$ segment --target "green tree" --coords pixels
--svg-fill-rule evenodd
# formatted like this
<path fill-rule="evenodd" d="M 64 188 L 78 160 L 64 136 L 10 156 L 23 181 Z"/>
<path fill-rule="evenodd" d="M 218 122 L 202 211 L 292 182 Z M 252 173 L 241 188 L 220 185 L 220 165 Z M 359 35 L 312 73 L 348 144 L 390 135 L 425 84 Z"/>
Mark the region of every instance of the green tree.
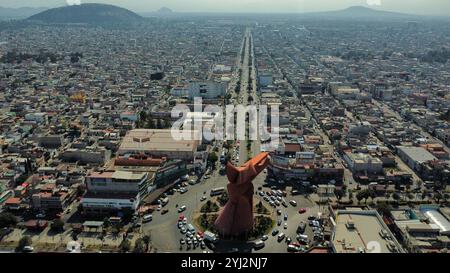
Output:
<path fill-rule="evenodd" d="M 443 196 L 443 198 L 446 204 L 448 202 L 450 195 L 448 193 L 444 193 Z"/>
<path fill-rule="evenodd" d="M 12 213 L 6 212 L 2 212 L 4 213 L 0 213 L 0 228 L 8 227 L 16 225 L 18 221 L 16 215 L 15 217 Z"/>
<path fill-rule="evenodd" d="M 353 191 L 350 190 L 349 193 L 349 200 L 352 200 L 354 196 L 353 195 Z"/>
<path fill-rule="evenodd" d="M 210 152 L 208 155 L 208 163 L 209 165 L 214 167 L 216 163 L 218 160 L 218 158 L 217 153 L 213 152 Z"/>
<path fill-rule="evenodd" d="M 395 192 L 395 193 L 392 194 L 392 198 L 398 202 L 400 199 L 400 195 L 399 194 Z"/>
<path fill-rule="evenodd" d="M 131 244 L 129 240 L 128 239 L 124 239 L 120 244 L 119 247 L 120 251 L 126 253 L 124 252 L 129 252 L 131 248 Z"/>
<path fill-rule="evenodd" d="M 19 252 L 23 251 L 26 246 L 30 246 L 32 242 L 31 237 L 29 236 L 23 236 L 19 241 L 17 247 L 16 246 L 16 251 Z"/>
<path fill-rule="evenodd" d="M 146 251 L 148 251 L 150 242 L 151 242 L 151 236 L 149 235 L 144 235 L 142 239 L 146 247 Z"/>
<path fill-rule="evenodd" d="M 359 204 L 363 198 L 364 200 L 365 195 L 364 191 L 359 191 L 356 195 L 356 197 L 358 201 Z"/>
<path fill-rule="evenodd" d="M 133 252 L 136 253 L 145 253 L 146 251 L 146 245 L 142 238 L 140 238 L 135 241 L 135 244 Z"/>
<path fill-rule="evenodd" d="M 51 224 L 50 226 L 51 230 L 56 232 L 63 231 L 64 229 L 64 222 L 60 219 L 55 219 Z"/>
<path fill-rule="evenodd" d="M 390 212 L 392 208 L 391 207 L 388 203 L 384 202 L 379 202 L 377 205 L 377 210 L 381 215 L 386 216 L 390 216 L 391 214 L 391 212 Z"/>
<path fill-rule="evenodd" d="M 442 199 L 442 194 L 439 192 L 435 192 L 437 193 L 434 193 L 433 197 L 437 204 L 439 204 L 441 199 Z"/>
<path fill-rule="evenodd" d="M 335 192 L 336 198 L 340 201 L 343 197 L 345 194 L 344 190 L 340 189 L 336 189 Z"/>

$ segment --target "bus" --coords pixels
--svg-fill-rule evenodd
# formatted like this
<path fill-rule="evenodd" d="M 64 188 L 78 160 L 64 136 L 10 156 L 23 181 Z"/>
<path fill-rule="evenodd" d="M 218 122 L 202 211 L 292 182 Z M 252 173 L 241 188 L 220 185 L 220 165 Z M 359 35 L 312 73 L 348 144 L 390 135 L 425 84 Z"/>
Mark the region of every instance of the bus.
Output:
<path fill-rule="evenodd" d="M 220 188 L 211 189 L 210 196 L 214 196 L 222 194 L 225 190 L 225 188 L 223 187 L 218 187 Z"/>

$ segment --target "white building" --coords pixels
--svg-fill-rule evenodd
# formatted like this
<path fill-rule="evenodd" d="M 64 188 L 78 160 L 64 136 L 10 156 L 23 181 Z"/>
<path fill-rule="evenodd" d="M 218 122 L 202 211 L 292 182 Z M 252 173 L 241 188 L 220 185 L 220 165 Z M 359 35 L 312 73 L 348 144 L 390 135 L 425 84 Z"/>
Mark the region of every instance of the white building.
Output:
<path fill-rule="evenodd" d="M 191 100 L 192 99 L 196 97 L 200 97 L 206 99 L 214 99 L 221 96 L 225 96 L 226 92 L 227 86 L 226 82 L 204 81 L 191 81 L 188 86 L 189 92 L 188 96 Z"/>
<path fill-rule="evenodd" d="M 149 183 L 148 173 L 143 172 L 137 173 L 126 171 L 107 171 L 105 172 L 90 172 L 86 177 L 85 181 L 87 189 L 87 192 L 82 200 L 82 205 L 85 212 L 103 212 L 113 210 L 128 210 L 132 211 L 136 210 L 141 200 L 148 191 Z"/>
<path fill-rule="evenodd" d="M 382 161 L 378 158 L 373 157 L 369 154 L 355 153 L 346 152 L 344 155 L 344 159 L 347 163 L 352 172 L 358 172 L 377 173 L 381 173 L 383 170 L 383 165 Z"/>

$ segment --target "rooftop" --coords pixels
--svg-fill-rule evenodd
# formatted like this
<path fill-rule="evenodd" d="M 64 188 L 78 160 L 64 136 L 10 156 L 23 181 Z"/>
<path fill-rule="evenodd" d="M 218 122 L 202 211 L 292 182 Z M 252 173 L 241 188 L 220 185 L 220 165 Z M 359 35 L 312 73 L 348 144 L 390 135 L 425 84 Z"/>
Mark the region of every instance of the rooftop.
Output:
<path fill-rule="evenodd" d="M 338 210 L 336 218 L 336 225 L 333 237 L 333 243 L 336 253 L 357 253 L 361 251 L 367 252 L 378 251 L 382 253 L 388 253 L 397 252 L 393 248 L 401 249 L 400 246 L 384 223 L 382 219 L 376 211 L 372 210 Z M 382 232 L 385 232 L 391 239 L 381 237 Z"/>
<path fill-rule="evenodd" d="M 396 147 L 408 156 L 415 161 L 420 162 L 420 163 L 434 160 L 438 159 L 432 154 L 422 147 L 413 147 L 401 146 Z"/>
<path fill-rule="evenodd" d="M 142 152 L 161 151 L 174 152 L 178 151 L 189 152 L 195 152 L 200 142 L 199 140 L 195 140 L 193 136 L 198 132 L 194 130 L 186 130 L 180 131 L 180 134 L 187 134 L 187 136 L 191 136 L 191 140 L 178 140 L 173 138 L 172 130 L 168 129 L 136 129 L 128 132 L 126 136 L 125 136 L 119 149 L 119 153 L 124 153 L 128 151 L 138 151 Z"/>

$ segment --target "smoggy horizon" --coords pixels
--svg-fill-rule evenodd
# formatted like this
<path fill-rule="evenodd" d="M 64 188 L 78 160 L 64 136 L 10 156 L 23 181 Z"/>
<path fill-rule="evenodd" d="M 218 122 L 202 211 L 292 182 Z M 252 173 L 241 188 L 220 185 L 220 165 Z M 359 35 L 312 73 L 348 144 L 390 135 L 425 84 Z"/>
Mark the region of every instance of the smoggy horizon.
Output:
<path fill-rule="evenodd" d="M 162 7 L 166 7 L 178 12 L 213 12 L 228 13 L 232 12 L 241 13 L 301 13 L 327 11 L 343 9 L 353 6 L 364 6 L 381 10 L 405 13 L 425 15 L 450 15 L 450 1 L 444 0 L 338 0 L 261 0 L 230 0 L 226 1 L 206 0 L 128 0 L 96 0 L 92 1 L 86 0 L 16 0 L 13 2 L 9 0 L 0 0 L 0 6 L 9 8 L 30 7 L 47 7 L 52 8 L 70 4 L 85 3 L 99 3 L 116 5 L 137 12 L 149 12 L 158 10 Z"/>

